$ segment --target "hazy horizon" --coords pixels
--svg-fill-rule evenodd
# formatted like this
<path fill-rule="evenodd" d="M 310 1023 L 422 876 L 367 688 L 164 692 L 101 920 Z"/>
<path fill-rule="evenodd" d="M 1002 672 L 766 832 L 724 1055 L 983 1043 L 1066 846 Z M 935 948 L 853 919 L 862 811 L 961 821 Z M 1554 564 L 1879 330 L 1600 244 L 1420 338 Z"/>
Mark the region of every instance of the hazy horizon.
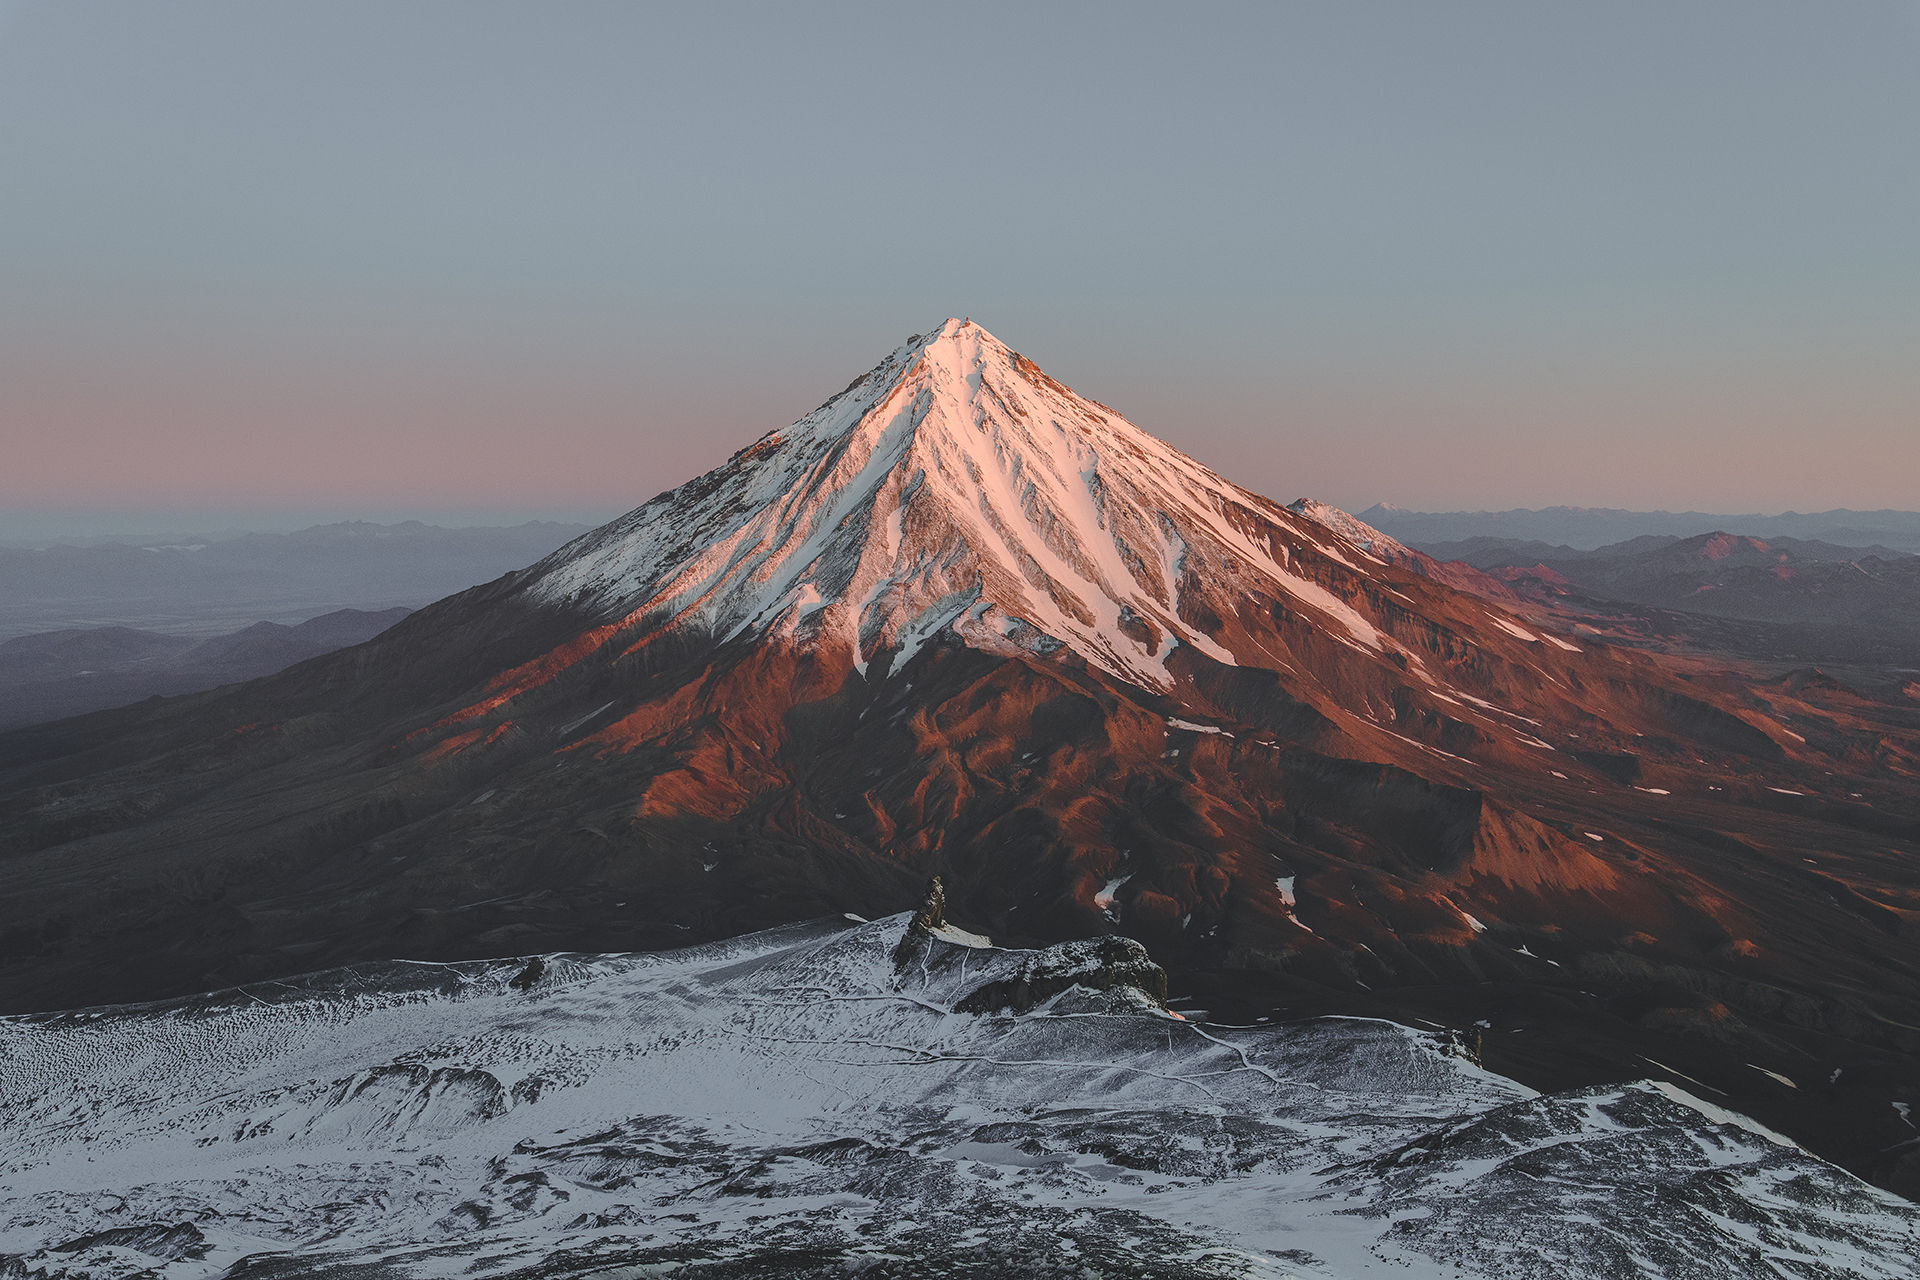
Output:
<path fill-rule="evenodd" d="M 415 522 L 448 530 L 515 527 L 532 523 L 550 523 L 594 528 L 613 520 L 644 503 L 645 499 L 612 511 L 468 509 L 410 511 L 381 509 L 301 510 L 188 509 L 120 512 L 0 512 L 0 547 L 87 540 L 144 539 L 182 535 L 290 533 L 336 524 L 362 522 L 385 526 Z M 1621 508 L 1560 504 L 1507 508 L 1421 508 L 1402 503 L 1366 504 L 1343 509 L 1359 515 L 1379 504 L 1411 515 L 1461 516 L 1496 516 L 1519 512 L 1620 512 L 1632 515 L 1778 519 L 1795 516 L 1819 516 L 1842 510 L 1862 515 L 1885 513 L 1920 516 L 1920 503 L 1906 507 L 1795 509 L 1737 511 L 1696 508 Z M 1272 494 L 1266 496 L 1284 502 L 1292 499 Z"/>
<path fill-rule="evenodd" d="M 532 523 L 556 523 L 595 527 L 626 512 L 561 509 L 525 510 L 474 508 L 408 510 L 401 508 L 342 508 L 334 509 L 185 508 L 108 511 L 98 509 L 0 512 L 0 545 L 85 539 L 233 533 L 288 533 L 335 524 L 361 522 L 390 526 L 413 522 L 447 529 L 512 527 Z"/>
<path fill-rule="evenodd" d="M 10 217 L 0 240 L 0 447 L 0 526 L 179 511 L 171 527 L 216 527 L 249 510 L 303 521 L 458 512 L 607 519 L 717 464 L 741 445 L 804 414 L 913 333 L 967 314 L 1061 379 L 1259 493 L 1433 511 L 1569 506 L 1743 512 L 1914 507 L 1920 463 L 1920 10 L 1910 3 L 1632 5 L 1550 10 L 1523 5 L 973 7 L 962 17 L 881 7 L 313 6 L 0 3 L 0 171 Z"/>

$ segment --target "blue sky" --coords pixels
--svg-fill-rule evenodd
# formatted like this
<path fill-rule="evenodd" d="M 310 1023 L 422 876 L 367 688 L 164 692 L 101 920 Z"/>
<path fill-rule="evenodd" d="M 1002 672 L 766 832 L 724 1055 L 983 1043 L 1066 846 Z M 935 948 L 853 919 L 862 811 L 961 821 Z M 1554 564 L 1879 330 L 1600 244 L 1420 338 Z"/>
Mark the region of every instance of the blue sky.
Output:
<path fill-rule="evenodd" d="M 751 437 L 803 414 L 914 331 L 967 314 L 1055 374 L 1245 484 L 1275 496 L 1446 509 L 1564 503 L 1736 511 L 1920 505 L 1920 6 L 1910 3 L 1048 5 L 46 4 L 0 2 L 0 295 L 0 508 L 18 520 L 422 518 L 608 517 L 716 463 Z"/>

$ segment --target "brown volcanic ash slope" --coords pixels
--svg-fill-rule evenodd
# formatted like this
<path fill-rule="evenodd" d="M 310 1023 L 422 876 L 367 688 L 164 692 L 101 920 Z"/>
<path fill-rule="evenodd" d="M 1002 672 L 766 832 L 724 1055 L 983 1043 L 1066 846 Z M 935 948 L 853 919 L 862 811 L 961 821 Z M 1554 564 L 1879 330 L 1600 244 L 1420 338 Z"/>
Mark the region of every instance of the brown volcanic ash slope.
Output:
<path fill-rule="evenodd" d="M 438 958 L 675 944 L 827 912 L 898 910 L 938 871 L 959 919 L 1023 941 L 1121 930 L 1144 940 L 1210 999 L 1487 1019 L 1488 1061 L 1520 1069 L 1649 1074 L 1656 1059 L 1898 1185 L 1901 1102 L 1920 1061 L 1918 826 L 1911 815 L 1920 725 L 1662 670 L 1643 655 L 1581 647 L 1369 549 L 1367 538 L 1247 492 L 1056 382 L 976 326 L 953 321 L 901 348 L 814 413 L 532 567 L 423 610 L 372 642 L 255 683 L 0 736 L 0 980 L 15 1010 L 157 995 L 391 954 Z"/>

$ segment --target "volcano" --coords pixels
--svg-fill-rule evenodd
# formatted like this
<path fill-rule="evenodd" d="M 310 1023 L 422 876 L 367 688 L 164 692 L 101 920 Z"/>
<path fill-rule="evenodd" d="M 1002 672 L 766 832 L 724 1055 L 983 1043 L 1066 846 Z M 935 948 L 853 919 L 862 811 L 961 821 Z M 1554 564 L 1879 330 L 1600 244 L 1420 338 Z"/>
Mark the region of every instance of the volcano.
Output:
<path fill-rule="evenodd" d="M 1254 1016 L 1341 1010 L 1427 1018 L 1470 1032 L 1488 1064 L 1559 1086 L 1658 1071 L 1680 1075 L 1891 1186 L 1920 1185 L 1920 1152 L 1897 1129 L 1920 1058 L 1916 787 L 1920 726 L 1543 629 L 1484 574 L 1431 561 L 1323 503 L 1283 505 L 1245 490 L 1051 377 L 969 321 L 914 337 L 816 411 L 532 566 L 419 611 L 372 641 L 249 684 L 0 735 L 0 980 L 13 1010 L 153 998 L 395 956 L 450 960 L 554 950 L 638 950 L 703 941 L 823 915 L 900 911 L 937 872 L 955 920 L 1028 945 L 1121 932 L 1147 943 L 1191 998 Z"/>

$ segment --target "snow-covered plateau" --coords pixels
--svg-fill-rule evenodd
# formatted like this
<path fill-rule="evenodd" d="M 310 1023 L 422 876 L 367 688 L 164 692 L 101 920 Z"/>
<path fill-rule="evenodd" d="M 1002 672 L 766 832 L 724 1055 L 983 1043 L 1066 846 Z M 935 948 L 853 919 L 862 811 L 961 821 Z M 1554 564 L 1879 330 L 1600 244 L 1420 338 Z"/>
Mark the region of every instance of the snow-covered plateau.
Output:
<path fill-rule="evenodd" d="M 943 924 L 934 918 L 813 922 L 678 952 L 361 966 L 181 1000 L 0 1020 L 0 1276 L 93 1277 L 1055 1276 L 1276 1277 L 1912 1277 L 1920 1250 L 1920 1210 L 1677 1088 L 1643 1082 L 1541 1096 L 1475 1066 L 1457 1044 L 1386 1022 L 1342 1019 L 1236 1028 L 1181 1019 L 1159 1003 L 1165 978 L 1136 943 L 1113 938 L 1014 952 Z"/>

